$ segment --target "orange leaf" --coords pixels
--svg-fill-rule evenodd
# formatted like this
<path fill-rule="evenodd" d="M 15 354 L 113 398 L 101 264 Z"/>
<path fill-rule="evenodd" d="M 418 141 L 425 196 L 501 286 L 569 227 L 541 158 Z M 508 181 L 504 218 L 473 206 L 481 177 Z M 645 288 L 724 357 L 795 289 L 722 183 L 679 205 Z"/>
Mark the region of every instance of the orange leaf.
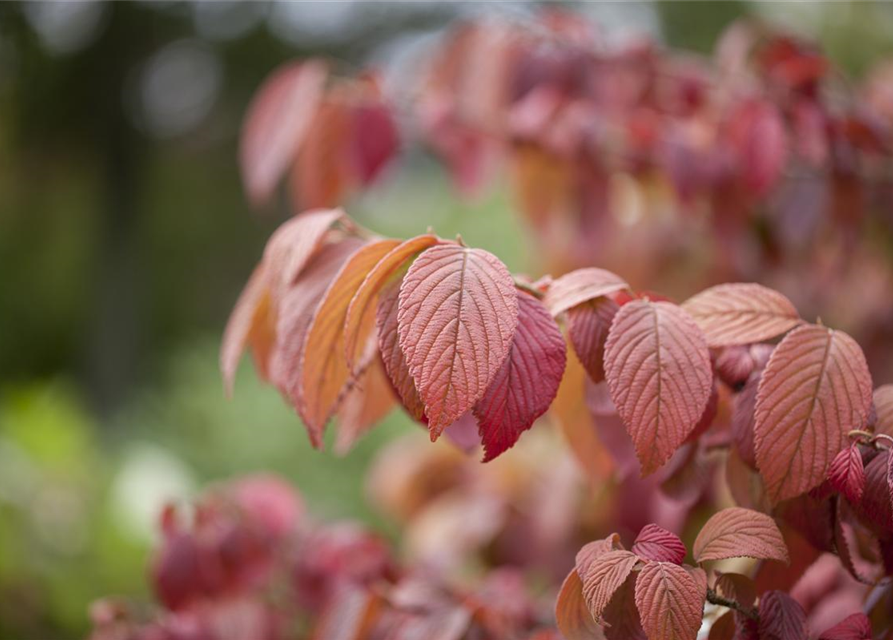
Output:
<path fill-rule="evenodd" d="M 376 357 L 371 364 L 361 375 L 355 385 L 351 387 L 338 410 L 338 432 L 334 448 L 336 452 L 343 455 L 349 451 L 357 440 L 376 424 L 389 414 L 394 407 L 397 400 L 380 358 Z"/>
<path fill-rule="evenodd" d="M 583 597 L 582 582 L 576 570 L 572 570 L 565 579 L 557 598 L 555 608 L 555 615 L 558 628 L 566 640 L 596 640 L 604 637 L 601 630 L 590 615 L 589 610 Z"/>
<path fill-rule="evenodd" d="M 240 295 L 231 314 L 224 332 L 219 359 L 219 363 L 227 396 L 232 394 L 234 378 L 242 354 L 255 327 L 261 325 L 266 306 L 263 301 L 269 297 L 269 284 L 268 271 L 262 262 L 255 269 Z"/>

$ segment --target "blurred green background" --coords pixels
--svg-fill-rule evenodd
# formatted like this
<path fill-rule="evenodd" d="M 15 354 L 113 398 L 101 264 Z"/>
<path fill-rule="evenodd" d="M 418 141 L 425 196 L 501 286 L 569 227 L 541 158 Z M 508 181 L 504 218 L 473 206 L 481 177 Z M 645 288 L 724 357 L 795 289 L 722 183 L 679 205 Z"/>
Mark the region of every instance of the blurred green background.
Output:
<path fill-rule="evenodd" d="M 287 215 L 285 203 L 261 214 L 249 210 L 237 174 L 237 144 L 240 121 L 253 92 L 276 64 L 309 54 L 331 56 L 348 72 L 367 63 L 383 65 L 399 82 L 401 65 L 456 17 L 486 10 L 525 14 L 535 4 L 279 3 L 124 2 L 0 3 L 0 640 L 44 640 L 82 637 L 89 602 L 105 594 L 146 595 L 144 566 L 158 508 L 166 499 L 186 497 L 206 482 L 253 470 L 273 470 L 295 481 L 320 517 L 358 517 L 390 532 L 363 501 L 362 472 L 382 440 L 414 429 L 397 414 L 344 458 L 312 452 L 296 417 L 272 389 L 259 385 L 248 363 L 241 369 L 234 400 L 224 401 L 216 364 L 219 338 L 231 306 L 271 232 Z M 685 2 L 663 3 L 579 4 L 612 35 L 645 33 L 669 45 L 709 52 L 721 30 L 737 17 L 755 13 L 820 39 L 836 63 L 854 75 L 893 51 L 893 5 L 881 3 L 776 4 Z M 498 254 L 515 270 L 537 271 L 506 195 L 497 187 L 471 203 L 458 200 L 434 161 L 415 149 L 380 185 L 347 206 L 365 225 L 387 234 L 409 235 L 432 225 L 442 235 L 456 234 Z"/>

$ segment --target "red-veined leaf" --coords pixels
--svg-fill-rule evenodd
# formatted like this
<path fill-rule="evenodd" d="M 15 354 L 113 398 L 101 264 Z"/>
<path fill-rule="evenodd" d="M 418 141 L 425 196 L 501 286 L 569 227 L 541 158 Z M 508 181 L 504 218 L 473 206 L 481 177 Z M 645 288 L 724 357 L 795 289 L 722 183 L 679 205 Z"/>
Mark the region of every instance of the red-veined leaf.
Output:
<path fill-rule="evenodd" d="M 650 640 L 695 640 L 701 624 L 706 593 L 701 594 L 698 580 L 682 567 L 671 563 L 661 562 L 647 562 L 640 571 L 636 581 L 635 599 L 643 627 Z"/>
<path fill-rule="evenodd" d="M 710 347 L 717 347 L 748 344 L 768 339 L 786 332 L 799 324 L 799 315 L 793 304 L 783 295 L 771 289 L 752 283 L 732 283 L 714 286 L 690 298 L 681 305 L 702 329 Z"/>
<path fill-rule="evenodd" d="M 381 260 L 366 277 L 356 292 L 349 305 L 344 328 L 345 350 L 348 366 L 353 370 L 361 357 L 367 337 L 362 333 L 363 327 L 369 326 L 369 318 L 375 317 L 379 293 L 384 287 L 400 270 L 407 261 L 417 254 L 438 243 L 438 238 L 430 233 L 412 238 L 403 242 L 388 253 Z"/>
<path fill-rule="evenodd" d="M 767 515 L 751 510 L 733 506 L 718 512 L 707 521 L 697 536 L 693 548 L 693 556 L 698 563 L 736 557 L 748 557 L 789 562 L 788 553 L 781 534 L 773 519 Z"/>
<path fill-rule="evenodd" d="M 632 572 L 626 580 L 615 592 L 604 612 L 603 617 L 606 625 L 603 631 L 606 640 L 648 640 L 642 627 L 640 616 L 636 607 L 635 596 L 636 574 Z"/>
<path fill-rule="evenodd" d="M 226 396 L 231 396 L 236 371 L 244 349 L 251 340 L 252 333 L 263 327 L 265 315 L 269 305 L 269 276 L 265 265 L 261 263 L 255 269 L 239 296 L 225 328 L 219 358 L 219 364 L 223 379 Z"/>
<path fill-rule="evenodd" d="M 426 422 L 423 404 L 411 375 L 402 350 L 399 345 L 397 326 L 398 298 L 401 281 L 397 280 L 390 284 L 380 293 L 376 323 L 378 334 L 379 348 L 386 373 L 394 390 L 408 414 L 417 421 Z"/>
<path fill-rule="evenodd" d="M 319 60 L 309 60 L 285 65 L 273 73 L 258 91 L 246 115 L 240 142 L 240 165 L 244 183 L 251 199 L 255 205 L 263 204 L 269 197 L 279 180 L 294 160 L 298 150 L 307 133 L 321 99 L 327 77 L 327 64 Z"/>
<path fill-rule="evenodd" d="M 819 640 L 872 640 L 873 637 L 870 620 L 864 613 L 859 612 L 852 614 L 824 632 L 819 636 Z"/>
<path fill-rule="evenodd" d="M 508 355 L 481 399 L 473 408 L 484 447 L 484 462 L 491 460 L 515 444 L 523 431 L 529 429 L 535 420 L 546 412 L 557 392 L 565 368 L 566 354 L 564 337 L 547 309 L 532 295 L 518 291 L 518 323 Z"/>
<path fill-rule="evenodd" d="M 759 631 L 761 640 L 807 640 L 808 636 L 806 624 L 806 616 L 801 606 L 792 598 L 784 592 L 772 590 L 765 593 L 761 596 L 759 607 Z"/>
<path fill-rule="evenodd" d="M 754 432 L 757 464 L 764 479 L 767 496 L 774 502 L 799 495 L 819 485 L 825 478 L 832 459 L 846 444 L 848 431 L 862 426 L 866 421 L 871 403 L 871 378 L 864 355 L 856 342 L 845 333 L 809 324 L 794 330 L 775 348 L 761 377 L 756 400 Z"/>
<path fill-rule="evenodd" d="M 857 503 L 861 500 L 865 485 L 865 476 L 862 455 L 858 445 L 854 443 L 839 452 L 832 462 L 828 472 L 828 480 L 832 488 L 841 493 L 852 503 Z"/>
<path fill-rule="evenodd" d="M 893 384 L 887 384 L 876 389 L 873 394 L 873 399 L 877 417 L 875 428 L 876 432 L 893 436 Z"/>
<path fill-rule="evenodd" d="M 558 628 L 566 640 L 596 640 L 603 637 L 602 632 L 593 619 L 583 597 L 582 582 L 576 570 L 572 570 L 565 579 L 557 598 L 555 608 L 555 615 Z"/>
<path fill-rule="evenodd" d="M 336 222 L 344 221 L 346 217 L 342 209 L 317 209 L 302 213 L 281 225 L 270 238 L 265 248 L 263 259 L 270 270 L 276 291 L 293 284 L 309 261 L 322 246 L 328 232 Z"/>
<path fill-rule="evenodd" d="M 601 382 L 604 378 L 604 349 L 610 327 L 619 306 L 616 301 L 606 295 L 586 302 L 571 308 L 567 312 L 567 323 L 570 340 L 577 355 L 587 372 L 594 382 Z"/>
<path fill-rule="evenodd" d="M 713 377 L 709 352 L 700 329 L 682 309 L 672 303 L 636 300 L 625 304 L 615 316 L 605 350 L 605 369 L 612 400 L 634 442 L 644 475 L 651 473 L 667 461 L 698 423 L 707 404 L 713 385 Z"/>
<path fill-rule="evenodd" d="M 316 309 L 307 332 L 300 365 L 300 391 L 292 391 L 293 399 L 301 403 L 301 411 L 315 446 L 321 446 L 323 429 L 343 396 L 350 377 L 345 358 L 343 328 L 348 306 L 356 291 L 366 276 L 381 258 L 400 243 L 396 240 L 377 240 L 366 244 L 349 257 L 327 289 L 322 301 Z"/>
<path fill-rule="evenodd" d="M 485 251 L 451 244 L 429 248 L 414 261 L 403 280 L 399 294 L 398 325 L 399 343 L 426 409 L 432 441 L 436 440 L 445 428 L 474 406 L 484 393 L 508 354 L 518 320 L 518 302 L 513 280 L 505 266 L 493 255 Z"/>
<path fill-rule="evenodd" d="M 595 621 L 601 623 L 603 613 L 615 592 L 625 581 L 640 560 L 635 554 L 624 550 L 617 550 L 608 552 L 600 556 L 590 564 L 587 572 L 581 576 L 583 584 L 583 595 L 589 608 L 589 612 Z"/>
<path fill-rule="evenodd" d="M 577 553 L 575 559 L 575 566 L 578 572 L 581 576 L 586 575 L 592 563 L 601 556 L 611 551 L 623 550 L 620 540 L 619 534 L 613 533 L 604 539 L 590 542 L 583 546 Z"/>
<path fill-rule="evenodd" d="M 553 281 L 546 292 L 543 302 L 552 314 L 556 316 L 563 312 L 584 302 L 628 288 L 627 283 L 614 273 L 601 269 L 592 267 L 573 271 L 558 278 Z"/>
<path fill-rule="evenodd" d="M 337 412 L 338 430 L 334 448 L 337 453 L 342 455 L 347 453 L 361 436 L 390 413 L 397 401 L 396 395 L 380 358 L 376 356 L 347 394 Z"/>
<path fill-rule="evenodd" d="M 632 552 L 644 559 L 656 561 L 671 562 L 681 566 L 686 554 L 686 548 L 677 535 L 655 524 L 649 524 L 641 529 L 632 547 Z"/>

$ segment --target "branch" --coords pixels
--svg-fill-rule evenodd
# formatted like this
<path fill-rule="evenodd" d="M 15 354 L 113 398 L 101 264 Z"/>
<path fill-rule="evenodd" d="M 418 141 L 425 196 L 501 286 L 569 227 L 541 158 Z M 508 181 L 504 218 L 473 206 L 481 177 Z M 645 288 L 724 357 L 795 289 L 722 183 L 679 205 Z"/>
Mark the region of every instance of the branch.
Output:
<path fill-rule="evenodd" d="M 736 601 L 731 599 L 726 598 L 720 595 L 711 589 L 708 588 L 707 593 L 707 601 L 713 604 L 726 607 L 735 611 L 755 621 L 759 620 L 758 614 L 755 609 L 745 607 Z"/>

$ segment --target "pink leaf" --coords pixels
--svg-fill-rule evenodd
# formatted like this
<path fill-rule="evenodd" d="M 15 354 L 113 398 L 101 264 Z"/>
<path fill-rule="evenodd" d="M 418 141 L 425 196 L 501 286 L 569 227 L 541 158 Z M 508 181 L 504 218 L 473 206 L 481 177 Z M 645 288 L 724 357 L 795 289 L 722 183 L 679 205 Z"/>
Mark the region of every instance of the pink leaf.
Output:
<path fill-rule="evenodd" d="M 777 107 L 768 101 L 756 101 L 742 105 L 734 115 L 729 136 L 734 147 L 738 152 L 740 167 L 746 187 L 758 194 L 763 194 L 773 187 L 780 177 L 787 158 L 787 135 L 782 117 Z"/>
<path fill-rule="evenodd" d="M 757 464 L 763 477 L 767 496 L 774 502 L 797 496 L 817 486 L 825 479 L 832 460 L 846 444 L 848 431 L 865 423 L 871 404 L 871 378 L 864 355 L 856 342 L 845 333 L 813 324 L 795 329 L 774 350 L 760 381 L 756 402 L 754 432 Z"/>
<path fill-rule="evenodd" d="M 866 615 L 860 612 L 852 614 L 837 624 L 823 632 L 819 637 L 819 640 L 872 640 L 873 636 L 870 621 Z"/>
<path fill-rule="evenodd" d="M 569 336 L 575 352 L 591 378 L 596 383 L 604 380 L 604 349 L 610 327 L 614 317 L 619 308 L 618 303 L 606 295 L 583 303 L 572 308 L 567 311 L 567 322 Z"/>
<path fill-rule="evenodd" d="M 600 636 L 601 632 L 591 615 L 583 597 L 582 582 L 576 570 L 572 570 L 565 579 L 563 583 L 556 601 L 555 614 L 558 628 L 566 640 L 591 640 Z"/>
<path fill-rule="evenodd" d="M 695 640 L 701 624 L 706 593 L 701 593 L 698 580 L 682 567 L 666 562 L 647 562 L 637 576 L 635 595 L 635 599 L 642 623 L 649 640 Z"/>
<path fill-rule="evenodd" d="M 632 552 L 644 559 L 656 561 L 671 562 L 681 566 L 686 554 L 686 548 L 678 536 L 654 524 L 648 524 L 640 531 L 632 547 Z"/>
<path fill-rule="evenodd" d="M 784 592 L 774 590 L 765 592 L 760 599 L 759 612 L 759 631 L 761 640 L 807 640 L 808 636 L 806 624 L 806 616 L 801 606 L 792 598 Z"/>
<path fill-rule="evenodd" d="M 627 284 L 618 276 L 606 270 L 595 268 L 584 268 L 569 273 L 554 280 L 545 294 L 544 303 L 552 314 L 556 316 L 563 312 L 584 302 L 628 288 Z"/>
<path fill-rule="evenodd" d="M 259 324 L 264 298 L 269 296 L 269 274 L 262 262 L 254 271 L 240 294 L 228 321 L 225 329 L 221 347 L 219 363 L 227 396 L 232 395 L 235 374 L 243 352 L 255 327 Z"/>
<path fill-rule="evenodd" d="M 673 303 L 636 300 L 625 304 L 615 316 L 605 350 L 605 370 L 611 397 L 635 445 L 644 476 L 651 473 L 668 460 L 700 421 L 713 387 L 713 377 L 709 353 L 701 331 L 684 311 Z"/>
<path fill-rule="evenodd" d="M 828 480 L 832 488 L 841 493 L 852 503 L 856 504 L 861 501 L 865 485 L 865 476 L 862 455 L 859 446 L 855 443 L 840 451 L 832 462 L 828 472 Z"/>
<path fill-rule="evenodd" d="M 708 345 L 714 347 L 748 344 L 768 339 L 786 332 L 800 323 L 799 314 L 791 302 L 780 293 L 757 284 L 735 283 L 714 286 L 694 296 L 681 305 L 691 315 L 704 332 Z"/>
<path fill-rule="evenodd" d="M 436 440 L 444 429 L 471 408 L 483 395 L 509 353 L 518 319 L 518 304 L 513 279 L 504 265 L 490 253 L 457 245 L 439 245 L 426 250 L 415 260 L 403 280 L 398 300 L 398 328 L 399 342 L 420 395 L 425 405 L 432 440 Z"/>
<path fill-rule="evenodd" d="M 886 384 L 874 390 L 873 399 L 877 416 L 876 424 L 875 428 L 878 433 L 883 433 L 893 436 L 893 384 Z"/>
<path fill-rule="evenodd" d="M 636 607 L 635 596 L 636 574 L 632 572 L 626 580 L 615 592 L 604 612 L 605 627 L 603 631 L 606 640 L 648 640 L 642 627 L 640 616 Z"/>
<path fill-rule="evenodd" d="M 566 365 L 566 352 L 564 339 L 558 327 L 544 306 L 534 296 L 518 291 L 518 323 L 509 353 L 484 395 L 474 408 L 485 452 L 484 462 L 491 460 L 515 444 L 523 431 L 529 429 L 537 418 L 546 412 L 557 392 Z"/>
<path fill-rule="evenodd" d="M 318 59 L 284 65 L 271 75 L 257 93 L 247 113 L 240 142 L 240 164 L 244 182 L 254 206 L 262 205 L 269 197 L 277 183 L 294 160 L 298 150 L 308 131 L 322 97 L 327 76 L 327 64 Z"/>
<path fill-rule="evenodd" d="M 381 171 L 394 156 L 398 150 L 399 144 L 397 128 L 388 105 L 379 101 L 371 101 L 354 107 L 351 113 L 352 132 L 349 152 L 355 174 L 362 185 L 366 185 L 374 181 Z"/>
<path fill-rule="evenodd" d="M 590 613 L 596 622 L 602 623 L 602 615 L 616 590 L 621 587 L 636 565 L 640 560 L 635 554 L 624 550 L 616 550 L 603 554 L 590 564 L 588 571 L 581 578 L 583 582 L 583 594 L 589 608 Z"/>
<path fill-rule="evenodd" d="M 396 281 L 381 291 L 377 314 L 377 326 L 379 346 L 385 370 L 395 391 L 408 414 L 414 419 L 420 422 L 426 421 L 423 403 L 419 395 L 411 375 L 402 350 L 399 345 L 397 325 L 398 299 L 401 281 Z"/>
<path fill-rule="evenodd" d="M 275 276 L 274 287 L 279 288 L 292 285 L 310 260 L 321 247 L 331 226 L 346 217 L 342 209 L 318 209 L 305 212 L 282 224 L 269 239 L 265 248 L 263 260 Z"/>
<path fill-rule="evenodd" d="M 696 538 L 693 548 L 693 556 L 698 563 L 736 557 L 748 557 L 789 562 L 787 549 L 778 527 L 770 516 L 756 511 L 737 507 L 732 507 L 718 512 L 707 521 Z"/>

